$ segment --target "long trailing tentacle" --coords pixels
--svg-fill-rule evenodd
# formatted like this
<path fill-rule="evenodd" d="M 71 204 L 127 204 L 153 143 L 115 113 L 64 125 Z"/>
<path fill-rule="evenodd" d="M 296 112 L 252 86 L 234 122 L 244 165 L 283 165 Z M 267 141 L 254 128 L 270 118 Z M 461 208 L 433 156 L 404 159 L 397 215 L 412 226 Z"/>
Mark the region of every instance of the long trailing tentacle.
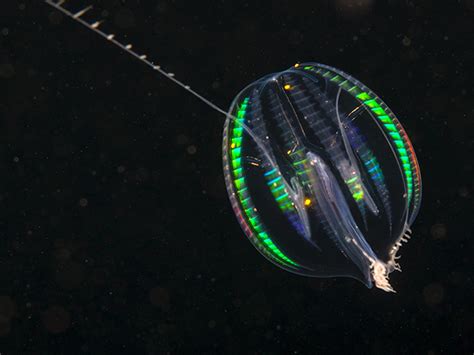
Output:
<path fill-rule="evenodd" d="M 232 115 L 227 112 L 191 88 L 190 86 L 175 78 L 174 74 L 164 70 L 158 65 L 147 59 L 146 55 L 139 54 L 133 50 L 131 44 L 123 44 L 115 39 L 115 35 L 106 33 L 99 28 L 102 22 L 103 21 L 98 21 L 90 23 L 81 18 L 85 13 L 92 9 L 92 5 L 88 6 L 81 10 L 74 13 L 70 11 L 63 6 L 67 0 L 59 0 L 55 1 L 51 0 L 45 0 L 45 2 L 67 16 L 71 18 L 109 41 L 121 49 L 153 69 L 196 97 L 216 111 L 228 117 Z"/>
<path fill-rule="evenodd" d="M 68 0 L 45 0 L 46 3 L 99 35 L 115 45 L 130 55 L 134 57 L 171 81 L 196 97 L 216 111 L 222 114 L 227 118 L 233 121 L 244 129 L 259 147 L 261 147 L 269 161 L 273 166 L 277 166 L 274 160 L 268 153 L 268 152 L 260 138 L 256 136 L 252 129 L 235 117 L 231 112 L 227 112 L 200 94 L 193 90 L 190 86 L 175 78 L 174 73 L 171 73 L 164 70 L 158 65 L 149 60 L 146 55 L 138 53 L 132 49 L 132 44 L 123 44 L 115 39 L 115 35 L 106 33 L 99 28 L 103 21 L 97 21 L 90 23 L 81 18 L 85 13 L 92 9 L 92 5 L 88 6 L 81 10 L 74 13 L 70 11 L 63 6 Z"/>

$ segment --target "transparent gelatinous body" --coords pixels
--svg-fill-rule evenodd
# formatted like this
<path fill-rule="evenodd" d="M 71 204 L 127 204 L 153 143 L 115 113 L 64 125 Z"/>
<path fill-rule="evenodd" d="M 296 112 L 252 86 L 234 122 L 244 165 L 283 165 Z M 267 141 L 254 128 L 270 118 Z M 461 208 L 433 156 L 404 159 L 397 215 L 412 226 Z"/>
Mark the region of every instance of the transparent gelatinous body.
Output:
<path fill-rule="evenodd" d="M 376 94 L 354 78 L 334 68 L 314 63 L 298 64 L 287 70 L 269 75 L 253 83 L 240 92 L 231 105 L 224 129 L 223 148 L 223 159 L 226 184 L 233 209 L 247 237 L 264 256 L 283 269 L 300 274 L 318 277 L 345 276 L 359 279 L 369 287 L 373 284 L 387 291 L 393 291 L 388 281 L 388 274 L 399 267 L 395 260 L 398 249 L 408 236 L 409 228 L 417 214 L 421 200 L 421 178 L 414 150 L 404 130 L 393 113 Z"/>

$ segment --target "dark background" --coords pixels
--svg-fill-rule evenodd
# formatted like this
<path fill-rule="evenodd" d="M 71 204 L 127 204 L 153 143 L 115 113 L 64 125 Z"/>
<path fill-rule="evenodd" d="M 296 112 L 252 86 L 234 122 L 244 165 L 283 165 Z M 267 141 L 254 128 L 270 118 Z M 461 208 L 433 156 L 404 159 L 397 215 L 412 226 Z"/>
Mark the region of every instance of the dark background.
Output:
<path fill-rule="evenodd" d="M 396 294 L 370 289 L 351 279 L 310 279 L 286 273 L 266 261 L 248 242 L 235 219 L 226 194 L 221 167 L 222 116 L 83 27 L 39 1 L 14 1 L 2 3 L 0 21 L 0 354 L 160 354 L 164 353 L 301 354 L 355 353 L 366 354 L 470 354 L 474 351 L 472 202 L 473 60 L 474 0 L 447 1 L 301 1 L 203 2 L 179 1 L 96 1 L 97 7 L 88 19 L 108 18 L 108 29 L 129 42 L 225 109 L 243 86 L 268 73 L 284 69 L 298 61 L 318 61 L 349 72 L 379 94 L 399 117 L 414 144 L 421 168 L 424 186 L 422 209 L 413 226 L 413 239 L 401 248 L 403 272 L 390 275 Z M 75 10 L 89 2 L 70 0 Z"/>

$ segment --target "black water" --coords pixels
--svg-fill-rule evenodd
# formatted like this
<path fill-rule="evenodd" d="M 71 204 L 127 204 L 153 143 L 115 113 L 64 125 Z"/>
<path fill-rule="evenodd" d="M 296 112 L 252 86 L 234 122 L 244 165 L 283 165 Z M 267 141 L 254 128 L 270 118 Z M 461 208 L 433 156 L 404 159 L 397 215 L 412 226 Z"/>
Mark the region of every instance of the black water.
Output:
<path fill-rule="evenodd" d="M 223 117 L 84 28 L 39 1 L 14 1 L 1 5 L 0 18 L 0 354 L 279 354 L 472 354 L 474 346 L 472 182 L 474 18 L 474 1 L 349 1 L 253 2 L 127 1 L 97 1 L 96 17 L 105 9 L 108 29 L 130 42 L 201 93 L 225 108 L 245 85 L 270 72 L 282 70 L 299 61 L 318 61 L 348 72 L 378 93 L 398 116 L 414 144 L 423 176 L 423 203 L 410 242 L 401 248 L 403 272 L 390 276 L 396 295 L 365 287 L 356 280 L 302 278 L 280 270 L 261 257 L 246 239 L 235 219 L 225 191 L 221 162 L 221 137 Z M 71 0 L 74 8 L 79 9 L 83 0 Z"/>

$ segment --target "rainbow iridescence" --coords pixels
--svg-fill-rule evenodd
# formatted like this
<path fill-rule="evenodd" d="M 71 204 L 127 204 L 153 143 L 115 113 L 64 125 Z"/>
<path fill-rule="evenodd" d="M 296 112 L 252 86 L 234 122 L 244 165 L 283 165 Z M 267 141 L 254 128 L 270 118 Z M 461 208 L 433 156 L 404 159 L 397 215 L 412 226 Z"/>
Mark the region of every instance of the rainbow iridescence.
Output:
<path fill-rule="evenodd" d="M 375 116 L 385 129 L 394 144 L 402 165 L 407 184 L 408 203 L 412 200 L 413 194 L 415 195 L 415 202 L 414 211 L 418 210 L 421 190 L 420 185 L 421 178 L 419 168 L 414 156 L 415 156 L 413 148 L 407 136 L 405 131 L 393 113 L 383 102 L 380 98 L 363 85 L 354 80 L 350 80 L 346 79 L 334 70 L 330 70 L 326 68 L 322 68 L 311 66 L 303 66 L 304 70 L 312 71 L 333 82 L 358 99 L 372 111 Z"/>
<path fill-rule="evenodd" d="M 223 151 L 224 172 L 228 194 L 239 223 L 250 241 L 263 255 L 283 269 L 300 274 L 318 277 L 344 276 L 358 278 L 370 288 L 372 284 L 386 291 L 393 291 L 388 279 L 390 272 L 401 269 L 396 261 L 401 243 L 405 240 L 419 208 L 421 199 L 421 177 L 413 148 L 404 130 L 393 113 L 377 95 L 353 77 L 334 68 L 315 63 L 296 65 L 281 72 L 269 74 L 244 88 L 233 101 L 224 128 Z"/>
<path fill-rule="evenodd" d="M 231 163 L 232 169 L 233 183 L 235 190 L 235 195 L 245 214 L 239 214 L 241 219 L 241 223 L 246 223 L 248 228 L 249 238 L 256 236 L 259 247 L 276 262 L 286 265 L 299 265 L 284 254 L 274 243 L 268 234 L 258 215 L 257 211 L 248 192 L 248 189 L 242 166 L 241 146 L 243 137 L 244 130 L 242 126 L 245 122 L 245 116 L 249 98 L 245 98 L 238 108 L 236 120 L 232 123 L 231 132 L 229 139 Z M 273 191 L 275 198 L 279 201 L 284 201 L 285 193 L 280 193 L 283 189 L 281 188 L 277 191 Z M 270 181 L 269 186 L 275 186 L 280 178 L 277 177 Z M 282 205 L 282 208 L 291 208 L 287 205 Z"/>

